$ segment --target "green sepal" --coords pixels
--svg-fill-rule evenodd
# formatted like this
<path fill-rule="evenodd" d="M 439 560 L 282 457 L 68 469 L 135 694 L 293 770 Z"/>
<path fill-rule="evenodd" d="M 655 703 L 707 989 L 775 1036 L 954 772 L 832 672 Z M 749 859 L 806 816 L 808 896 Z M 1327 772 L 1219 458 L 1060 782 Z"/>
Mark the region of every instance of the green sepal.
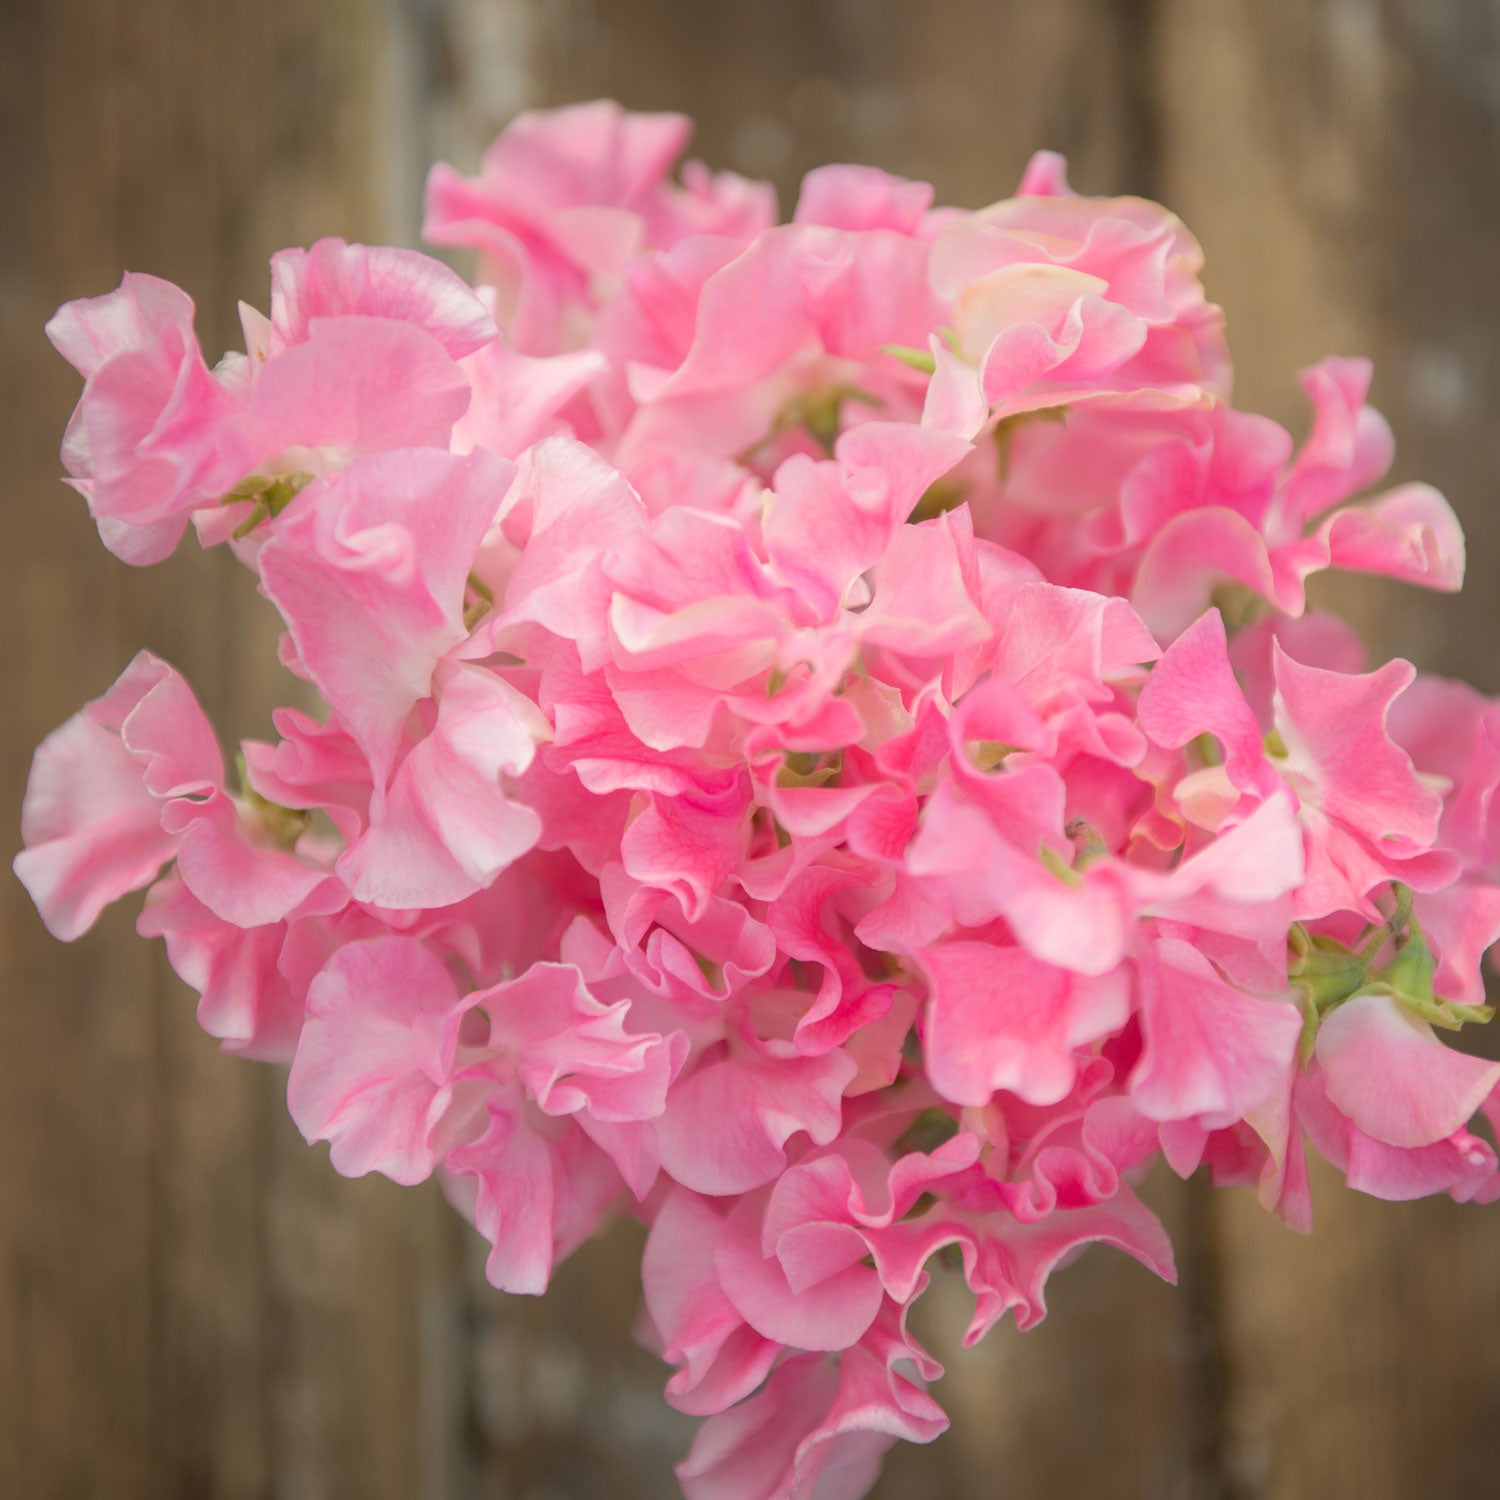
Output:
<path fill-rule="evenodd" d="M 1200 733 L 1190 744 L 1204 767 L 1217 767 L 1224 764 L 1224 757 L 1221 744 L 1216 735 L 1209 732 Z"/>
<path fill-rule="evenodd" d="M 235 527 L 231 534 L 232 539 L 239 540 L 248 535 L 270 516 L 270 512 L 260 499 L 256 498 L 249 514 L 244 520 Z"/>
<path fill-rule="evenodd" d="M 842 425 L 842 407 L 850 400 L 876 409 L 884 404 L 880 397 L 861 387 L 848 383 L 843 383 L 824 389 L 811 391 L 791 401 L 777 418 L 773 431 L 785 431 L 801 425 L 831 458 Z"/>
<path fill-rule="evenodd" d="M 256 473 L 245 477 L 230 489 L 222 498 L 220 503 L 226 505 L 255 499 L 275 482 L 274 476 Z"/>
<path fill-rule="evenodd" d="M 937 1106 L 922 1110 L 893 1144 L 892 1151 L 897 1157 L 913 1152 L 930 1153 L 956 1136 L 958 1132 L 958 1121 L 951 1115 Z"/>
<path fill-rule="evenodd" d="M 1318 1008 L 1309 995 L 1303 990 L 1298 1001 L 1303 1017 L 1303 1022 L 1299 1046 L 1300 1065 L 1305 1068 L 1310 1062 L 1314 1054 L 1321 1018 Z"/>
<path fill-rule="evenodd" d="M 1083 884 L 1083 877 L 1059 853 L 1043 843 L 1039 848 L 1038 856 L 1044 867 L 1065 885 L 1076 888 Z"/>
<path fill-rule="evenodd" d="M 1216 586 L 1210 593 L 1210 604 L 1219 610 L 1228 635 L 1232 636 L 1271 611 L 1265 598 L 1245 584 L 1225 582 Z"/>
<path fill-rule="evenodd" d="M 916 524 L 933 519 L 956 508 L 967 499 L 968 486 L 947 476 L 934 481 L 921 496 L 907 518 L 908 524 Z"/>
<path fill-rule="evenodd" d="M 1436 961 L 1412 910 L 1412 891 L 1400 882 L 1392 884 L 1397 903 L 1383 924 L 1367 928 L 1358 949 L 1353 952 L 1329 940 L 1310 937 L 1301 924 L 1294 924 L 1288 937 L 1295 959 L 1288 972 L 1292 984 L 1301 991 L 1304 1014 L 1301 1053 L 1304 1066 L 1311 1057 L 1321 1020 L 1336 1007 L 1357 995 L 1383 995 L 1394 999 L 1415 1017 L 1446 1030 L 1456 1030 L 1467 1024 L 1487 1024 L 1494 1016 L 1494 1007 L 1445 1001 L 1434 993 Z M 1388 963 L 1372 972 L 1371 965 L 1376 954 L 1394 936 L 1397 951 Z"/>
<path fill-rule="evenodd" d="M 1002 769 L 1006 757 L 1015 752 L 1018 747 L 998 741 L 982 740 L 969 743 L 966 747 L 970 760 L 982 772 L 989 773 Z"/>
<path fill-rule="evenodd" d="M 246 759 L 242 751 L 236 753 L 236 764 L 241 791 L 241 800 L 256 822 L 280 848 L 290 851 L 312 822 L 311 810 L 289 808 L 265 798 L 250 784 Z"/>
<path fill-rule="evenodd" d="M 492 588 L 476 573 L 471 570 L 466 579 L 466 591 L 476 596 L 466 604 L 462 616 L 464 626 L 467 631 L 472 631 L 477 624 L 493 607 L 494 598 Z"/>
<path fill-rule="evenodd" d="M 929 375 L 935 373 L 936 362 L 934 356 L 930 351 L 896 344 L 888 344 L 881 347 L 881 352 L 890 355 L 914 370 Z"/>
<path fill-rule="evenodd" d="M 785 755 L 777 779 L 777 785 L 782 788 L 822 787 L 836 780 L 842 770 L 843 755 L 840 750 L 825 754 L 814 752 L 790 752 Z"/>
<path fill-rule="evenodd" d="M 250 514 L 230 533 L 233 539 L 239 540 L 248 535 L 266 520 L 279 515 L 316 476 L 306 471 L 296 471 L 280 476 L 253 474 L 241 480 L 221 497 L 220 505 L 252 503 Z"/>
<path fill-rule="evenodd" d="M 1487 1024 L 1495 1014 L 1494 1007 L 1486 1005 L 1472 1005 L 1433 999 L 1421 999 L 1399 994 L 1397 999 L 1411 1012 L 1431 1024 L 1447 1030 L 1457 1030 L 1466 1024 Z"/>
<path fill-rule="evenodd" d="M 1068 410 L 1063 406 L 1046 407 L 1001 418 L 992 430 L 992 436 L 997 451 L 999 480 L 1003 484 L 1007 481 L 1011 448 L 1016 434 L 1027 424 L 1037 422 L 1066 423 Z"/>

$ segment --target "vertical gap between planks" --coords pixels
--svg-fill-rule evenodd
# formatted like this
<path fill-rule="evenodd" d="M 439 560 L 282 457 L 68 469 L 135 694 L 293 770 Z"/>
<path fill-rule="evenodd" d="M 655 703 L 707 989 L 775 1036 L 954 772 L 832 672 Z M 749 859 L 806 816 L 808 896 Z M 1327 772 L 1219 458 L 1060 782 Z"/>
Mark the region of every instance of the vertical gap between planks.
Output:
<path fill-rule="evenodd" d="M 1229 1456 L 1230 1404 L 1233 1398 L 1225 1352 L 1225 1311 L 1218 1237 L 1220 1226 L 1216 1193 L 1201 1168 L 1184 1186 L 1177 1226 L 1178 1296 L 1175 1305 L 1175 1358 L 1181 1429 L 1181 1486 L 1191 1500 L 1241 1500 Z M 1159 0 L 1115 0 L 1120 43 L 1125 135 L 1120 147 L 1122 179 L 1117 189 L 1160 200 L 1167 178 L 1162 34 L 1163 16 Z"/>

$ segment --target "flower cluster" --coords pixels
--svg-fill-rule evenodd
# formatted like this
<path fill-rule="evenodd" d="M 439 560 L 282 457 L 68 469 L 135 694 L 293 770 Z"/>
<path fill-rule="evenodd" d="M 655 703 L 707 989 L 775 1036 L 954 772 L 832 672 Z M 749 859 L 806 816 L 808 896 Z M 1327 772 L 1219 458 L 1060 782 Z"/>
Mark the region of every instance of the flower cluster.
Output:
<path fill-rule="evenodd" d="M 205 363 L 184 293 L 145 274 L 59 311 L 47 331 L 86 382 L 62 452 L 110 550 L 137 565 L 169 554 L 186 530 L 233 549 L 285 622 L 280 659 L 327 707 L 277 711 L 274 739 L 241 745 L 235 783 L 188 684 L 147 652 L 37 752 L 16 867 L 54 934 L 72 939 L 132 889 L 225 1051 L 290 1063 L 290 1114 L 342 1173 L 440 1181 L 487 1241 L 494 1286 L 540 1294 L 556 1261 L 622 1211 L 646 1221 L 644 1328 L 673 1367 L 667 1399 L 706 1420 L 678 1473 L 691 1500 L 862 1495 L 893 1440 L 929 1441 L 946 1423 L 928 1388 L 941 1370 L 906 1327 L 938 1254 L 973 1294 L 972 1342 L 1006 1314 L 1035 1324 L 1049 1272 L 1090 1241 L 1115 1245 L 1170 1279 L 1170 1244 L 1131 1186 L 1151 1161 L 1245 1185 L 1294 1227 L 1309 1224 L 1308 1143 L 1369 1194 L 1500 1197 L 1495 1150 L 1470 1124 L 1500 1113 L 1500 1068 L 1443 1043 L 1436 1031 L 1488 1018 L 1478 966 L 1500 927 L 1500 706 L 1396 660 L 1370 672 L 1348 627 L 1304 606 L 1308 575 L 1339 567 L 1451 591 L 1463 575 L 1462 534 L 1441 495 L 1419 484 L 1361 499 L 1392 459 L 1364 361 L 1332 358 L 1306 372 L 1308 438 L 1229 405 L 1230 359 L 1190 233 L 1156 204 L 1073 195 L 1056 156 L 1037 156 L 1015 196 L 976 213 L 933 207 L 928 186 L 849 165 L 813 171 L 785 225 L 767 187 L 690 164 L 671 178 L 688 122 L 599 104 L 519 117 L 468 179 L 440 165 L 428 183 L 427 237 L 479 251 L 476 286 L 420 253 L 326 241 L 272 258 L 269 316 L 243 311 L 246 351 Z"/>

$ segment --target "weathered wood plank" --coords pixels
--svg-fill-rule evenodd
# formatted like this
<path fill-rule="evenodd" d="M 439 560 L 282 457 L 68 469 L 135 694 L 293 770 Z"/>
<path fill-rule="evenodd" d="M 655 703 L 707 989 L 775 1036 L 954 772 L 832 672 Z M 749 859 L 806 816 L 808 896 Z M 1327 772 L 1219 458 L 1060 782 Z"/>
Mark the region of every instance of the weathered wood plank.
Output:
<path fill-rule="evenodd" d="M 1377 359 L 1373 399 L 1391 420 L 1399 442 L 1395 478 L 1432 480 L 1449 495 L 1468 532 L 1470 587 L 1457 600 L 1348 579 L 1320 592 L 1363 624 L 1378 659 L 1394 653 L 1497 689 L 1496 596 L 1490 580 L 1500 559 L 1500 516 L 1492 502 L 1500 441 L 1491 413 L 1499 391 L 1490 270 L 1500 249 L 1500 101 L 1487 83 L 1500 60 L 1500 7 L 1398 3 L 1202 5 L 1168 0 L 1158 34 L 1165 194 L 1205 242 L 1211 294 L 1226 305 L 1242 404 L 1268 411 L 1300 433 L 1307 424 L 1291 371 L 1327 353 L 1366 353 Z M 1248 1197 L 1228 1195 L 1216 1204 L 1231 1404 L 1230 1461 L 1246 1496 L 1466 1497 L 1489 1491 L 1500 1452 L 1500 1356 L 1487 1332 L 1500 1317 L 1495 1210 L 1431 1202 L 1395 1206 L 1348 1194 L 1331 1171 L 1316 1174 L 1317 1231 L 1305 1241 L 1266 1221 Z M 1480 1035 L 1476 1044 L 1492 1052 L 1499 1038 Z"/>
<path fill-rule="evenodd" d="M 1159 192 L 1201 233 L 1213 291 L 1229 308 L 1244 401 L 1298 423 L 1293 367 L 1334 349 L 1383 358 L 1375 392 L 1404 440 L 1398 473 L 1445 486 L 1469 527 L 1474 589 L 1457 604 L 1409 596 L 1398 615 L 1344 591 L 1387 648 L 1499 688 L 1490 575 L 1500 534 L 1485 488 L 1500 459 L 1492 321 L 1479 316 L 1499 236 L 1495 5 L 1075 0 L 1054 5 L 834 3 L 709 6 L 685 0 L 337 0 L 314 8 L 280 0 L 18 0 L 0 12 L 0 193 L 10 231 L 0 249 L 0 420 L 13 496 L 5 512 L 0 643 L 15 684 L 0 768 L 12 828 L 30 747 L 148 644 L 182 667 L 227 735 L 264 733 L 266 710 L 287 688 L 268 651 L 274 624 L 230 559 L 187 552 L 165 569 L 135 574 L 103 555 L 79 504 L 56 484 L 56 446 L 77 382 L 38 333 L 58 301 L 110 288 L 125 264 L 176 278 L 199 298 L 206 347 L 232 342 L 234 298 L 264 303 L 267 252 L 324 233 L 412 240 L 426 159 L 440 153 L 471 167 L 481 144 L 518 107 L 602 95 L 695 113 L 704 157 L 776 180 L 788 211 L 799 174 L 819 161 L 854 157 L 937 182 L 940 198 L 974 205 L 1009 191 L 1034 147 L 1065 149 L 1083 190 Z M 687 1432 L 657 1401 L 664 1371 L 629 1342 L 636 1239 L 626 1230 L 580 1252 L 545 1303 L 505 1300 L 484 1287 L 473 1241 L 433 1195 L 337 1179 L 287 1122 L 276 1073 L 221 1059 L 192 1023 L 190 998 L 119 912 L 71 950 L 47 938 L 18 888 L 5 886 L 0 927 L 0 1493 L 48 1497 L 321 1497 L 661 1496 Z M 1485 1494 L 1500 1443 L 1500 1361 L 1481 1334 L 1497 1314 L 1491 1216 L 1440 1204 L 1394 1208 L 1323 1191 L 1319 1235 L 1296 1241 L 1240 1197 L 1204 1204 L 1165 1180 L 1152 1186 L 1191 1262 L 1192 1284 L 1173 1294 L 1118 1257 L 1098 1252 L 1060 1275 L 1048 1324 L 956 1353 L 954 1288 L 936 1291 L 931 1320 L 956 1431 L 931 1450 L 896 1455 L 879 1494 L 968 1497 L 1002 1483 L 1010 1496 Z M 1221 1336 L 1228 1386 L 1211 1388 Z"/>
<path fill-rule="evenodd" d="M 0 1493 L 39 1496 L 412 1496 L 425 1466 L 417 1353 L 425 1268 L 438 1265 L 450 1218 L 434 1198 L 340 1182 L 289 1126 L 278 1073 L 223 1059 L 194 1024 L 190 995 L 119 911 L 71 950 L 50 941 L 13 882 L 3 895 L 5 1003 L 0 1009 L 0 1266 Z M 268 709 L 289 687 L 274 661 L 274 619 L 231 558 L 189 549 L 163 569 L 134 573 L 103 554 L 80 503 L 58 485 L 56 448 L 78 381 L 41 338 L 41 324 L 62 299 L 107 291 L 127 266 L 174 278 L 199 300 L 202 339 L 211 354 L 236 339 L 235 298 L 265 304 L 269 251 L 331 230 L 366 239 L 385 235 L 386 165 L 377 155 L 383 37 L 377 11 L 354 0 L 314 8 L 259 0 L 69 3 L 3 8 L 4 201 L 15 219 L 4 252 L 4 443 L 13 503 L 6 508 L 4 651 L 15 672 L 3 756 L 7 827 L 13 828 L 31 744 L 111 681 L 141 644 L 182 668 L 226 736 L 266 732 Z"/>

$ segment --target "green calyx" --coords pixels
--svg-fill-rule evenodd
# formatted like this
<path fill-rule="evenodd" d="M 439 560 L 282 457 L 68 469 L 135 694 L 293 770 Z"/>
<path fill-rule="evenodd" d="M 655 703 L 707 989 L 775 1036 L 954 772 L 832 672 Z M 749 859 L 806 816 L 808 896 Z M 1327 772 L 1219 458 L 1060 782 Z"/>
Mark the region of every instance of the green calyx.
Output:
<path fill-rule="evenodd" d="M 287 474 L 276 476 L 253 474 L 243 479 L 222 497 L 220 503 L 226 505 L 249 502 L 252 506 L 250 513 L 233 531 L 232 536 L 237 540 L 249 534 L 265 521 L 280 514 L 291 502 L 316 476 L 306 471 L 295 471 Z"/>
<path fill-rule="evenodd" d="M 921 1111 L 894 1143 L 892 1149 L 897 1157 L 913 1152 L 929 1154 L 955 1136 L 958 1130 L 958 1121 L 951 1115 L 938 1107 L 930 1107 Z"/>
<path fill-rule="evenodd" d="M 1074 853 L 1071 862 L 1062 854 L 1045 844 L 1039 845 L 1038 856 L 1043 866 L 1063 884 L 1076 888 L 1083 884 L 1083 871 L 1098 860 L 1107 856 L 1109 850 L 1097 829 L 1084 818 L 1069 822 L 1064 831 L 1067 837 L 1074 841 Z"/>
<path fill-rule="evenodd" d="M 1067 409 L 1061 406 L 1041 408 L 1001 418 L 992 430 L 992 436 L 996 447 L 999 479 L 1002 485 L 1008 482 L 1011 453 L 1015 437 L 1020 430 L 1028 425 L 1040 422 L 1064 424 L 1067 418 Z"/>
<path fill-rule="evenodd" d="M 1293 926 L 1289 940 L 1293 955 L 1288 974 L 1294 988 L 1301 992 L 1304 1016 L 1301 1055 L 1304 1065 L 1311 1059 L 1322 1020 L 1342 1003 L 1359 995 L 1386 995 L 1395 999 L 1415 1016 L 1433 1025 L 1455 1030 L 1467 1023 L 1486 1024 L 1494 1015 L 1493 1007 L 1466 1005 L 1441 999 L 1434 994 L 1435 958 L 1412 911 L 1412 894 L 1408 886 L 1395 883 L 1395 907 L 1384 923 L 1366 929 L 1359 948 L 1349 949 L 1331 939 L 1312 935 L 1299 923 Z M 1395 953 L 1377 968 L 1376 958 L 1393 940 Z"/>
<path fill-rule="evenodd" d="M 494 600 L 493 591 L 476 573 L 471 571 L 466 579 L 465 607 L 463 613 L 463 623 L 466 630 L 472 631 L 477 623 L 492 609 Z"/>
<path fill-rule="evenodd" d="M 936 364 L 935 357 L 930 351 L 903 345 L 889 344 L 882 347 L 880 352 L 892 356 L 910 368 L 924 374 L 931 375 L 935 372 Z"/>
<path fill-rule="evenodd" d="M 240 799 L 244 813 L 252 822 L 266 833 L 277 847 L 290 852 L 311 823 L 312 813 L 308 810 L 293 809 L 274 803 L 257 792 L 249 781 L 247 764 L 243 753 L 237 753 L 236 762 L 240 785 Z"/>
<path fill-rule="evenodd" d="M 1219 610 L 1227 633 L 1233 636 L 1271 611 L 1266 598 L 1244 584 L 1235 582 L 1222 582 L 1213 589 L 1210 596 L 1211 605 Z"/>
<path fill-rule="evenodd" d="M 933 519 L 956 508 L 966 500 L 969 487 L 952 478 L 944 477 L 933 482 L 922 495 L 907 518 L 908 524 L 916 524 Z"/>
<path fill-rule="evenodd" d="M 879 397 L 860 387 L 850 384 L 840 384 L 823 390 L 810 392 L 792 401 L 777 423 L 783 430 L 802 425 L 831 458 L 842 427 L 842 411 L 846 402 L 854 402 L 875 408 L 883 404 Z"/>
<path fill-rule="evenodd" d="M 1082 885 L 1082 876 L 1058 852 L 1043 844 L 1039 849 L 1039 858 L 1044 867 L 1062 883 L 1075 888 Z"/>
<path fill-rule="evenodd" d="M 1205 732 L 1196 737 L 1191 743 L 1191 747 L 1204 767 L 1209 768 L 1224 765 L 1224 754 L 1218 738 L 1210 733 Z"/>
<path fill-rule="evenodd" d="M 1019 748 L 1003 742 L 988 740 L 980 740 L 967 743 L 965 747 L 970 759 L 977 769 L 985 773 L 991 773 L 1003 769 L 1005 759 Z"/>
<path fill-rule="evenodd" d="M 842 770 L 843 755 L 841 751 L 825 752 L 787 752 L 777 776 L 777 785 L 782 788 L 799 788 L 822 787 L 836 781 Z"/>
<path fill-rule="evenodd" d="M 876 409 L 885 404 L 880 397 L 861 387 L 848 382 L 804 392 L 790 400 L 778 413 L 767 436 L 736 455 L 736 461 L 747 466 L 778 436 L 800 427 L 806 431 L 831 458 L 842 427 L 842 414 L 845 403 L 856 402 Z"/>

